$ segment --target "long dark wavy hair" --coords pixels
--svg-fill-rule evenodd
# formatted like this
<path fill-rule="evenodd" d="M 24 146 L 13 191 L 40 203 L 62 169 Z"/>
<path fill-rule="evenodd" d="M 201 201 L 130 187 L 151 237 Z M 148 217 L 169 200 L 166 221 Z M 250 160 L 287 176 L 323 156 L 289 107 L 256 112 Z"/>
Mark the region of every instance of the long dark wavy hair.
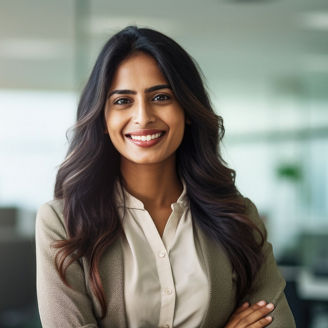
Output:
<path fill-rule="evenodd" d="M 123 232 L 114 197 L 114 182 L 120 175 L 120 155 L 105 132 L 104 109 L 113 76 L 119 64 L 132 53 L 139 51 L 146 53 L 153 57 L 167 80 L 191 124 L 187 124 L 182 142 L 176 152 L 176 168 L 179 176 L 185 180 L 193 220 L 209 238 L 213 239 L 223 246 L 236 274 L 236 298 L 241 299 L 249 290 L 255 275 L 263 260 L 260 250 L 265 238 L 248 217 L 244 199 L 235 186 L 235 171 L 228 166 L 221 156 L 219 147 L 225 131 L 222 117 L 215 114 L 204 86 L 200 72 L 190 55 L 172 39 L 152 29 L 128 26 L 110 38 L 101 51 L 81 96 L 77 112 L 77 120 L 72 129 L 72 134 L 66 158 L 59 168 L 56 179 L 54 197 L 63 200 L 64 206 L 63 214 L 68 235 L 66 240 L 56 242 L 57 249 L 56 265 L 62 280 L 68 285 L 65 275 L 66 269 L 71 263 L 84 257 L 90 265 L 89 279 L 92 290 L 101 305 L 101 320 L 107 314 L 107 304 L 99 271 L 99 263 L 103 253 Z M 256 229 L 261 239 L 253 238 Z"/>

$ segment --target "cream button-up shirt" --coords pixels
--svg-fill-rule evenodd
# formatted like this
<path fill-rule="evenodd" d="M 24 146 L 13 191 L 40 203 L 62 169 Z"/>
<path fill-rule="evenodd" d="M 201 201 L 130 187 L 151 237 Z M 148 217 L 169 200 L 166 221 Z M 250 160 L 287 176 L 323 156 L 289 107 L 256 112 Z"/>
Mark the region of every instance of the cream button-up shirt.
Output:
<path fill-rule="evenodd" d="M 126 238 L 122 240 L 124 264 L 124 297 L 129 328 L 164 327 L 172 327 L 187 328 L 199 326 L 205 314 L 209 300 L 209 291 L 208 280 L 201 251 L 195 240 L 189 203 L 186 191 L 186 183 L 182 180 L 183 190 L 177 201 L 171 204 L 172 211 L 165 226 L 162 239 L 151 217 L 142 202 L 127 192 L 117 180 L 116 187 L 116 201 Z"/>

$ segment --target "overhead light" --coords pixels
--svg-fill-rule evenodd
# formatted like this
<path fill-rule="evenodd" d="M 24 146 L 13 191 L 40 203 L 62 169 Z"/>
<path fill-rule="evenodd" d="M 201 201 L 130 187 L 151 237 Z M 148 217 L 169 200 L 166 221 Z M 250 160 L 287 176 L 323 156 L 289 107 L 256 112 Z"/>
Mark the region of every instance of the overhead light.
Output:
<path fill-rule="evenodd" d="M 67 48 L 65 44 L 61 41 L 56 40 L 40 39 L 9 38 L 7 39 L 2 39 L 0 43 L 0 57 L 6 57 L 18 59 L 26 59 L 55 58 L 67 54 Z"/>
<path fill-rule="evenodd" d="M 322 30 L 328 30 L 328 12 L 324 12 L 320 11 L 321 12 L 313 12 L 305 13 L 301 14 L 299 18 L 301 22 L 302 25 L 308 28 Z"/>

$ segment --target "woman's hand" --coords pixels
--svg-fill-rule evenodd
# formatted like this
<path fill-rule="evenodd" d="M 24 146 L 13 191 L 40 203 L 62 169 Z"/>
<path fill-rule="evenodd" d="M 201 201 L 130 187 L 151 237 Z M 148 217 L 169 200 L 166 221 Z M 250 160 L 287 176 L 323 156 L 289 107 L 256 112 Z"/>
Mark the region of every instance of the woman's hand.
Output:
<path fill-rule="evenodd" d="M 272 317 L 267 315 L 274 309 L 274 305 L 272 303 L 268 303 L 268 305 L 265 301 L 261 301 L 251 306 L 247 302 L 238 308 L 236 310 L 232 315 L 230 319 L 224 328 L 258 328 L 265 327 L 272 322 Z"/>

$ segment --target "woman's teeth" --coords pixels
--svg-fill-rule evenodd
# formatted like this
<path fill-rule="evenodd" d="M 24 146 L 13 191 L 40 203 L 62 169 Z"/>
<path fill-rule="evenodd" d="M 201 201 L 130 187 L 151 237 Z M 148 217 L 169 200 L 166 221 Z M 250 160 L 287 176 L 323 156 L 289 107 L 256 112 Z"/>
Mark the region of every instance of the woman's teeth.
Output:
<path fill-rule="evenodd" d="M 163 133 L 158 133 L 151 135 L 137 136 L 131 135 L 130 137 L 134 140 L 145 141 L 149 141 L 160 137 Z"/>

